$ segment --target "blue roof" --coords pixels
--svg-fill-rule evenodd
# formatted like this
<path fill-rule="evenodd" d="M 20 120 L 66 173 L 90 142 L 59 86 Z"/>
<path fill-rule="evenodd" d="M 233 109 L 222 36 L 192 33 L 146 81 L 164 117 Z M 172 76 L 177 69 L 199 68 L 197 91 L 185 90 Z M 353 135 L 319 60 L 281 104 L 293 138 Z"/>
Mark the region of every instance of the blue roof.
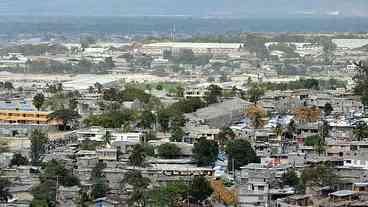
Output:
<path fill-rule="evenodd" d="M 34 111 L 36 110 L 32 103 L 25 101 L 13 100 L 11 101 L 0 101 L 0 110 L 11 110 L 28 111 Z"/>

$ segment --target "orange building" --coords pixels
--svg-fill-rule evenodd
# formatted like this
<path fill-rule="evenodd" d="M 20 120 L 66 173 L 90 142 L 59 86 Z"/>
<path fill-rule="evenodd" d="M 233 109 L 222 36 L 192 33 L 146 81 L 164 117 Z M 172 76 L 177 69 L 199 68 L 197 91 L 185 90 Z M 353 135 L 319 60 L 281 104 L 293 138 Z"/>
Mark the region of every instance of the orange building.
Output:
<path fill-rule="evenodd" d="M 0 123 L 15 124 L 41 124 L 56 125 L 60 124 L 60 122 L 56 120 L 49 120 L 49 116 L 50 112 L 38 111 L 28 111 L 8 110 L 0 110 Z"/>

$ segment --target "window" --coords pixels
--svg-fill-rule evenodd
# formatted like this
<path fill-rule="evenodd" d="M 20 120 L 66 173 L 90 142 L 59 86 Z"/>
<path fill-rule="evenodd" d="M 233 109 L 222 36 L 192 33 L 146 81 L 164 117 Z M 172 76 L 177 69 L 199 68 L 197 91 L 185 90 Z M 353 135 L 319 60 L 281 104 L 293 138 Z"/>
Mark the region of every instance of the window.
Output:
<path fill-rule="evenodd" d="M 264 196 L 263 195 L 259 195 L 258 198 L 258 200 L 263 201 L 264 200 Z"/>
<path fill-rule="evenodd" d="M 258 191 L 264 191 L 265 187 L 263 186 L 258 186 Z"/>

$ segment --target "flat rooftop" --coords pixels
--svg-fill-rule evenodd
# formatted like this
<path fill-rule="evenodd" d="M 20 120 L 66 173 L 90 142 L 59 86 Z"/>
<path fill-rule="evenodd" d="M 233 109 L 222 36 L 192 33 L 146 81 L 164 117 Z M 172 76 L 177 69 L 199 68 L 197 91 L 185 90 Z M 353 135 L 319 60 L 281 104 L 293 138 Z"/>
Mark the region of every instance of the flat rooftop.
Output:
<path fill-rule="evenodd" d="M 0 101 L 0 110 L 6 110 L 10 111 L 14 110 L 19 111 L 37 111 L 37 110 L 33 105 L 31 101 L 21 100 L 13 100 L 9 101 Z"/>
<path fill-rule="evenodd" d="M 157 43 L 145 44 L 144 47 L 163 47 L 182 48 L 199 48 L 216 49 L 220 48 L 233 49 L 237 49 L 239 48 L 244 44 L 240 43 L 202 43 L 184 42 L 160 42 L 162 43 Z"/>

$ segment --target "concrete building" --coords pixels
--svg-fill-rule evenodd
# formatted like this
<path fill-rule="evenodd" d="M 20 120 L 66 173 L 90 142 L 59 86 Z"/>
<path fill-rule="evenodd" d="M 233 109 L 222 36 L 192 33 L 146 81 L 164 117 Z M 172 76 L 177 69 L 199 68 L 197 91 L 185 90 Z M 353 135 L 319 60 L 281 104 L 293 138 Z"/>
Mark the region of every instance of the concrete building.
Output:
<path fill-rule="evenodd" d="M 81 189 L 77 186 L 68 187 L 60 186 L 57 190 L 57 200 L 58 204 L 55 206 L 60 207 L 75 207 L 79 206 L 80 198 L 80 191 Z"/>
<path fill-rule="evenodd" d="M 96 153 L 97 157 L 99 160 L 110 161 L 116 161 L 117 159 L 117 149 L 111 148 L 99 148 L 101 149 L 96 149 Z"/>
<path fill-rule="evenodd" d="M 259 164 L 252 163 L 247 165 L 248 166 L 241 167 L 241 184 L 239 188 L 239 193 L 238 197 L 239 201 L 239 206 L 244 207 L 269 206 L 269 201 L 270 181 L 272 177 L 271 171 L 263 165 Z"/>
<path fill-rule="evenodd" d="M 239 98 L 233 98 L 231 99 L 227 99 L 222 102 L 210 105 L 207 107 L 199 109 L 195 112 L 187 114 L 185 114 L 185 118 L 187 119 L 189 124 L 194 125 L 207 125 L 213 128 L 222 128 L 230 125 L 234 122 L 240 120 L 246 109 L 251 103 L 246 101 Z"/>
<path fill-rule="evenodd" d="M 180 42 L 163 42 L 159 43 L 155 43 L 147 44 L 143 45 L 141 50 L 145 54 L 156 56 L 163 56 L 164 51 L 169 51 L 173 54 L 179 53 L 182 50 L 188 49 L 192 50 L 194 54 L 204 54 L 221 55 L 225 55 L 239 51 L 243 44 L 239 43 L 200 43 Z"/>
<path fill-rule="evenodd" d="M 285 188 L 281 189 L 274 184 L 276 180 L 281 178 L 284 173 L 288 170 L 289 166 L 285 165 L 280 165 L 276 167 L 270 167 L 263 164 L 257 163 L 251 163 L 241 168 L 239 181 L 240 183 L 239 187 L 238 202 L 239 206 L 244 207 L 250 207 L 261 206 L 266 207 L 271 206 L 271 200 L 274 200 L 275 197 L 285 197 L 294 194 L 295 190 L 291 188 Z"/>
<path fill-rule="evenodd" d="M 203 98 L 207 95 L 208 91 L 208 90 L 206 86 L 187 86 L 189 87 L 185 87 L 184 92 L 184 98 Z"/>
<path fill-rule="evenodd" d="M 58 120 L 50 119 L 49 116 L 52 112 L 48 111 L 38 111 L 29 101 L 23 100 L 11 100 L 7 101 L 0 101 L 0 133 L 12 136 L 17 136 L 15 135 L 23 134 L 27 135 L 32 128 L 41 128 L 56 127 L 62 123 Z"/>

